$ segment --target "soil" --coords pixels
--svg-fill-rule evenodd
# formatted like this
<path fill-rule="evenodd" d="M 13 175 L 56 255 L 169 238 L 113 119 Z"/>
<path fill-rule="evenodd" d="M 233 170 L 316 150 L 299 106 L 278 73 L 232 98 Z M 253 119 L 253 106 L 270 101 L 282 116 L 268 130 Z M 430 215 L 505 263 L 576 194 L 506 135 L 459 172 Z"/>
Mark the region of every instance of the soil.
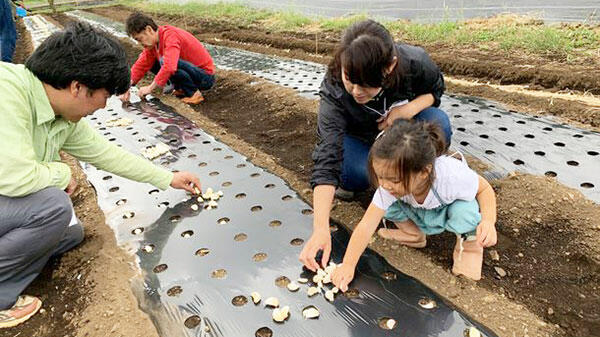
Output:
<path fill-rule="evenodd" d="M 147 337 L 158 336 L 154 326 L 146 314 L 139 310 L 137 301 L 131 290 L 130 280 L 139 274 L 132 257 L 117 246 L 114 232 L 105 224 L 103 212 L 99 209 L 94 189 L 87 181 L 85 175 L 74 158 L 63 154 L 64 161 L 68 163 L 78 184 L 77 190 L 71 197 L 77 217 L 85 227 L 85 238 L 81 244 L 61 257 L 50 261 L 43 271 L 25 291 L 26 294 L 37 296 L 43 301 L 42 309 L 28 321 L 14 328 L 0 330 L 0 337 L 10 337 L 25 336 L 30 337 L 65 336 L 100 336 Z M 31 39 L 22 22 L 18 20 L 17 25 L 19 35 L 14 62 L 21 63 L 29 56 L 32 50 Z"/>
<path fill-rule="evenodd" d="M 16 24 L 17 32 L 17 41 L 15 51 L 13 58 L 13 63 L 21 64 L 25 62 L 27 58 L 33 51 L 33 47 L 30 34 L 28 33 L 24 24 L 22 20 L 17 20 Z"/>
<path fill-rule="evenodd" d="M 492 260 L 491 249 L 486 249 L 482 281 L 476 283 L 451 275 L 451 249 L 455 239 L 446 235 L 430 237 L 428 245 L 424 250 L 410 249 L 376 237 L 371 246 L 400 270 L 418 279 L 501 336 L 594 336 L 600 331 L 600 244 L 597 239 L 600 229 L 600 207 L 585 199 L 579 192 L 566 188 L 550 178 L 525 175 L 513 175 L 492 183 L 498 197 L 498 220 L 499 244 L 492 249 L 498 253 L 499 260 Z M 206 102 L 192 109 L 170 96 L 160 98 L 202 128 L 261 166 L 280 176 L 307 201 L 311 202 L 312 196 L 308 184 L 312 163 L 310 155 L 315 143 L 317 102 L 297 96 L 293 91 L 266 82 L 250 85 L 256 78 L 238 72 L 218 70 L 216 87 L 205 93 Z M 109 321 L 122 323 L 115 329 L 122 335 L 156 335 L 155 331 L 145 332 L 151 326 L 145 316 L 135 308 L 135 301 L 126 284 L 132 274 L 127 258 L 115 245 L 113 236 L 96 205 L 91 191 L 88 187 L 84 206 L 75 198 L 76 210 L 86 225 L 94 224 L 83 245 L 65 256 L 57 265 L 49 265 L 50 272 L 68 279 L 68 275 L 82 274 L 81 282 L 89 281 L 94 287 L 76 287 L 70 302 L 54 289 L 55 283 L 40 276 L 31 289 L 39 284 L 43 288 L 33 294 L 47 294 L 46 300 L 60 308 L 73 301 L 83 308 L 83 316 L 52 316 L 46 319 L 39 315 L 10 335 L 40 336 L 46 325 L 61 329 L 45 335 L 74 335 L 105 336 L 111 328 Z M 241 31 L 228 37 L 243 36 L 244 30 L 232 23 L 203 22 L 171 16 L 160 18 L 208 37 L 223 39 L 222 31 Z M 332 214 L 333 219 L 352 229 L 364 212 L 367 197 L 351 203 L 336 201 Z M 282 55 L 290 52 L 262 44 L 234 42 L 228 39 L 228 43 L 271 54 Z M 123 22 L 130 11 L 124 8 L 101 8 L 93 11 Z M 310 34 L 294 34 L 268 33 L 255 27 L 261 38 L 271 35 L 277 40 L 307 39 Z M 103 318 L 101 308 L 111 306 L 120 309 L 129 307 L 130 312 L 114 314 L 118 319 Z M 294 57 L 306 59 L 312 57 L 326 63 L 326 58 L 298 47 Z M 115 270 L 115 279 L 108 281 L 92 272 L 96 270 Z M 563 117 L 595 127 L 573 110 Z M 95 232 L 106 248 L 94 251 L 92 244 Z M 124 40 L 129 55 L 132 60 L 140 50 Z M 546 79 L 532 79 L 533 84 L 546 83 L 548 88 L 559 88 Z M 129 317 L 140 316 L 131 325 L 120 319 L 122 315 Z M 108 249 L 107 255 L 123 257 L 122 261 L 107 258 L 100 252 Z M 480 172 L 485 168 L 472 159 L 470 165 Z M 88 318 L 104 326 L 93 331 L 93 322 L 85 323 Z M 515 98 L 514 106 L 527 105 L 532 101 L 520 102 Z M 66 17 L 59 15 L 53 18 L 64 24 Z M 561 65 L 565 75 L 574 69 Z M 97 284 L 105 284 L 105 291 L 98 292 Z M 323 41 L 336 42 L 335 38 L 324 36 Z M 507 65 L 528 63 L 506 60 Z M 93 316 L 88 315 L 91 306 L 96 309 Z M 89 269 L 80 267 L 89 260 Z M 128 331 L 121 330 L 124 325 L 132 328 Z M 485 64 L 486 58 L 475 61 Z"/>

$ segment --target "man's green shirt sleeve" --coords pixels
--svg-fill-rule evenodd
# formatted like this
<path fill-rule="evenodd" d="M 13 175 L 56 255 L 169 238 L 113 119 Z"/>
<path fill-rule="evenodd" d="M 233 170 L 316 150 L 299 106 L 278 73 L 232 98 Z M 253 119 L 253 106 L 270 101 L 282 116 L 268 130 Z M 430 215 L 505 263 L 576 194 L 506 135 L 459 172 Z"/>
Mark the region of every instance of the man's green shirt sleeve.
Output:
<path fill-rule="evenodd" d="M 21 65 L 0 63 L 0 99 L 3 108 L 0 114 L 0 176 L 0 195 L 12 197 L 25 196 L 51 186 L 65 189 L 71 178 L 70 167 L 60 161 L 59 150 L 63 150 L 80 160 L 87 162 L 101 169 L 136 181 L 149 183 L 161 189 L 167 189 L 173 179 L 173 173 L 157 166 L 144 158 L 125 151 L 102 137 L 84 120 L 72 123 L 55 116 L 49 102 L 42 84 L 35 76 Z"/>
<path fill-rule="evenodd" d="M 80 160 L 91 164 L 98 168 L 138 182 L 147 182 L 163 190 L 168 188 L 173 178 L 173 173 L 157 166 L 141 156 L 135 155 L 122 149 L 109 141 L 100 135 L 90 126 L 86 120 L 82 120 L 74 125 L 74 127 L 62 147 L 63 150 Z"/>

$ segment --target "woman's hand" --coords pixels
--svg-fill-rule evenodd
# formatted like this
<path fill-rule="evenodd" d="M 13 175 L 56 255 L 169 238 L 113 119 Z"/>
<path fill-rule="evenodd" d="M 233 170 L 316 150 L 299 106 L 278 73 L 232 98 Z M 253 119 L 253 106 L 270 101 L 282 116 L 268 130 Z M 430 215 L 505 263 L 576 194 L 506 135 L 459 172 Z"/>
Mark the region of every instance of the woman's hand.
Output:
<path fill-rule="evenodd" d="M 392 108 L 386 118 L 379 122 L 378 126 L 379 130 L 384 130 L 391 126 L 395 120 L 400 119 L 410 120 L 419 112 L 414 109 L 411 103 L 408 103 L 403 105 Z"/>
<path fill-rule="evenodd" d="M 314 272 L 320 267 L 315 258 L 319 250 L 323 251 L 321 262 L 323 268 L 325 268 L 328 262 L 330 256 L 332 244 L 331 241 L 331 235 L 329 231 L 329 226 L 327 226 L 325 230 L 315 230 L 308 241 L 303 248 L 302 252 L 300 253 L 299 260 L 303 263 L 305 267 Z"/>
<path fill-rule="evenodd" d="M 170 186 L 176 189 L 183 189 L 193 194 L 196 194 L 196 188 L 201 192 L 201 184 L 197 176 L 189 172 L 182 171 L 174 173 L 173 178 L 170 184 Z"/>
<path fill-rule="evenodd" d="M 488 247 L 493 246 L 497 243 L 497 232 L 494 223 L 489 221 L 482 220 L 478 226 L 476 232 L 477 242 L 484 248 Z"/>
<path fill-rule="evenodd" d="M 333 273 L 331 279 L 334 285 L 339 288 L 343 292 L 347 292 L 349 283 L 354 279 L 355 266 L 349 263 L 343 263 L 337 266 Z"/>

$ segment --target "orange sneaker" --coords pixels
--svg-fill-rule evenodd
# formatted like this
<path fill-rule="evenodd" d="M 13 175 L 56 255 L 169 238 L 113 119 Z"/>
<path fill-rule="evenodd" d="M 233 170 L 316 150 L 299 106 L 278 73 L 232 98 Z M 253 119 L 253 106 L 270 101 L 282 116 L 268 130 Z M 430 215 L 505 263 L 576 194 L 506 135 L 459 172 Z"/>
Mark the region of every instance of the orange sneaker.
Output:
<path fill-rule="evenodd" d="M 204 98 L 201 92 L 200 91 L 196 91 L 191 97 L 186 97 L 181 99 L 182 102 L 188 104 L 198 104 L 204 101 Z"/>
<path fill-rule="evenodd" d="M 26 321 L 34 315 L 40 309 L 42 305 L 42 301 L 36 297 L 25 295 L 21 295 L 23 296 L 19 296 L 16 302 L 12 308 L 0 311 L 0 328 L 8 328 L 16 326 Z"/>

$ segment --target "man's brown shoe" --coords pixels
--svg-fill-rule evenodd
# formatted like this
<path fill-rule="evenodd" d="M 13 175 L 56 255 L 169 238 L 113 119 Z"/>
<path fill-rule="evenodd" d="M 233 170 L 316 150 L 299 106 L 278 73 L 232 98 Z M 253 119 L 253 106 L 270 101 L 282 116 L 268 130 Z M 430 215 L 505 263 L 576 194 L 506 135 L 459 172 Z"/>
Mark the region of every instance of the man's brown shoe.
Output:
<path fill-rule="evenodd" d="M 196 91 L 191 97 L 186 97 L 181 100 L 183 103 L 190 104 L 198 104 L 204 101 L 204 98 L 201 92 L 200 91 Z"/>
<path fill-rule="evenodd" d="M 42 301 L 36 297 L 25 295 L 21 295 L 23 296 L 19 296 L 16 302 L 11 309 L 4 310 L 0 311 L 0 328 L 8 328 L 16 326 L 26 321 L 34 315 L 40 309 L 42 305 Z"/>

